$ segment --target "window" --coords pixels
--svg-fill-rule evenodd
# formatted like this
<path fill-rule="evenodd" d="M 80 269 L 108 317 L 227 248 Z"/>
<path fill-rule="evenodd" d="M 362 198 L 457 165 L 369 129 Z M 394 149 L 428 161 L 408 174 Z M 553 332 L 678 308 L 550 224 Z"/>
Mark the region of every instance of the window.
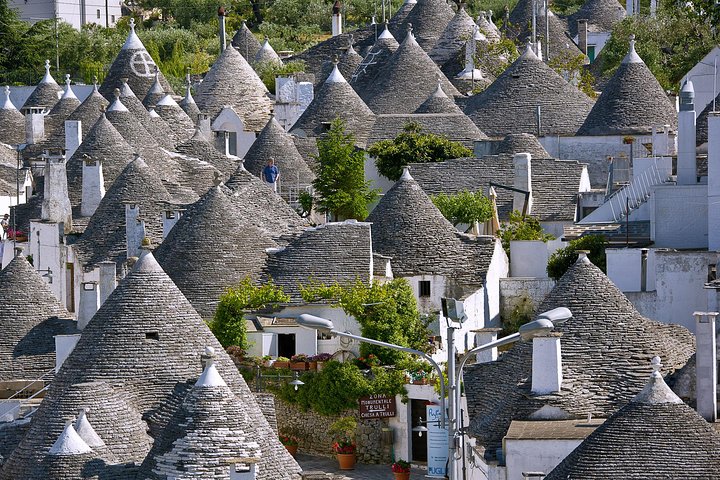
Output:
<path fill-rule="evenodd" d="M 431 281 L 426 280 L 423 280 L 419 281 L 419 297 L 429 297 L 431 293 L 430 282 Z"/>
<path fill-rule="evenodd" d="M 101 10 L 99 9 L 97 9 L 96 12 L 97 19 L 100 19 L 101 17 Z"/>
<path fill-rule="evenodd" d="M 115 24 L 114 23 L 116 22 L 115 17 L 115 15 L 111 15 L 111 23 Z"/>
<path fill-rule="evenodd" d="M 146 332 L 145 334 L 145 338 L 146 342 L 153 341 L 159 341 L 159 332 L 155 331 L 150 331 L 152 332 Z"/>
<path fill-rule="evenodd" d="M 708 265 L 708 268 L 707 283 L 713 282 L 713 281 L 717 280 L 717 269 L 716 264 L 710 264 L 712 265 Z"/>

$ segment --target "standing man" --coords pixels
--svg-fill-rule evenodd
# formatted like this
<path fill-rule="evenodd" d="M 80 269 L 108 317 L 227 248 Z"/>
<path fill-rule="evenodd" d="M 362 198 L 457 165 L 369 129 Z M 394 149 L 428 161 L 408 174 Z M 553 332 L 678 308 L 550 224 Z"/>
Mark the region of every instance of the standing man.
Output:
<path fill-rule="evenodd" d="M 9 223 L 9 214 L 5 214 L 2 220 L 0 220 L 0 226 L 2 226 L 2 238 L 8 238 L 7 233 L 8 235 Z"/>
<path fill-rule="evenodd" d="M 277 192 L 277 182 L 279 178 L 280 174 L 278 169 L 274 162 L 274 158 L 268 158 L 267 164 L 264 168 L 262 172 L 262 180 L 272 188 L 274 192 Z"/>

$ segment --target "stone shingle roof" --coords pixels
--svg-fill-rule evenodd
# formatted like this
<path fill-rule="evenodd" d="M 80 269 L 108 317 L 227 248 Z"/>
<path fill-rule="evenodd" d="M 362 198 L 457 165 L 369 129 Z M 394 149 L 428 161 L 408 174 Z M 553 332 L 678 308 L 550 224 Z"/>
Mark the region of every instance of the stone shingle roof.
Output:
<path fill-rule="evenodd" d="M 651 133 L 654 126 L 670 125 L 672 129 L 677 129 L 677 114 L 674 106 L 656 79 L 636 52 L 634 46 L 634 39 L 631 39 L 629 52 L 613 76 L 605 86 L 602 93 L 576 135 L 646 135 Z"/>
<path fill-rule="evenodd" d="M 393 139 L 403 132 L 405 127 L 408 123 L 415 122 L 421 125 L 423 133 L 429 133 L 444 136 L 450 140 L 461 143 L 468 148 L 472 148 L 476 140 L 488 139 L 467 116 L 461 113 L 453 114 L 434 113 L 432 114 L 378 115 L 368 142 L 368 146 L 382 140 Z"/>
<path fill-rule="evenodd" d="M 417 3 L 409 12 L 403 23 L 403 28 L 396 33 L 391 25 L 390 31 L 402 45 L 407 35 L 407 27 L 412 25 L 413 33 L 418 43 L 425 52 L 430 52 L 442 35 L 446 27 L 452 20 L 455 15 L 455 13 L 449 3 L 444 0 L 417 0 Z"/>
<path fill-rule="evenodd" d="M 45 111 L 49 111 L 59 100 L 63 92 L 62 88 L 60 87 L 50 73 L 50 63 L 48 59 L 45 62 L 45 75 L 38 84 L 22 106 L 21 110 L 25 111 L 32 107 L 42 107 Z"/>
<path fill-rule="evenodd" d="M 24 117 L 17 109 L 10 99 L 10 91 L 7 85 L 4 90 L 4 94 L 5 98 L 0 106 L 0 142 L 11 145 L 25 143 L 25 122 Z"/>
<path fill-rule="evenodd" d="M 199 114 L 201 113 L 192 95 L 189 81 L 186 86 L 186 92 L 184 97 L 179 103 L 179 105 L 188 116 L 195 124 L 199 123 L 198 118 Z"/>
<path fill-rule="evenodd" d="M 554 469 L 544 478 L 551 480 L 578 478 L 593 480 L 661 478 L 720 479 L 720 434 L 706 421 L 672 392 L 659 373 L 654 373 L 645 388 L 625 406 L 603 423 Z"/>
<path fill-rule="evenodd" d="M 487 11 L 480 11 L 476 21 L 480 31 L 491 43 L 495 43 L 501 39 L 501 35 L 499 30 L 495 24 L 492 21 Z"/>
<path fill-rule="evenodd" d="M 260 178 L 262 170 L 267 164 L 268 159 L 273 158 L 281 174 L 282 182 L 298 183 L 302 185 L 309 185 L 316 177 L 298 151 L 290 135 L 288 135 L 272 115 L 270 119 L 244 157 L 244 165 L 247 170 Z"/>
<path fill-rule="evenodd" d="M 279 56 L 270 44 L 267 35 L 260 49 L 256 53 L 252 61 L 253 65 L 257 65 L 263 63 L 272 63 L 282 65 L 283 63 Z"/>
<path fill-rule="evenodd" d="M 557 57 L 566 58 L 573 58 L 584 54 L 568 35 L 568 25 L 566 19 L 558 17 L 550 9 L 548 17 L 550 41 L 549 46 L 551 60 Z M 515 39 L 519 43 L 525 43 L 532 33 L 532 0 L 520 0 L 510 14 L 509 19 L 511 26 L 508 36 Z M 545 35 L 546 29 L 544 12 L 539 4 L 536 20 L 538 36 L 540 40 L 544 59 L 546 49 L 546 42 Z"/>
<path fill-rule="evenodd" d="M 364 58 L 357 53 L 350 43 L 352 42 L 352 35 L 349 38 L 349 46 L 342 50 L 338 50 L 336 57 L 338 62 L 337 65 L 339 71 L 348 82 L 351 82 L 353 75 Z M 335 57 L 331 60 L 323 63 L 320 79 L 320 82 L 324 82 L 333 71 L 335 64 Z"/>
<path fill-rule="evenodd" d="M 389 114 L 412 113 L 435 91 L 438 82 L 442 83 L 443 90 L 450 96 L 459 96 L 460 94 L 439 68 L 422 49 L 411 32 L 406 37 L 399 47 L 379 69 L 373 81 L 363 93 L 363 98 L 373 112 Z"/>
<path fill-rule="evenodd" d="M 193 135 L 195 131 L 195 124 L 185 112 L 175 101 L 170 95 L 166 95 L 158 101 L 154 109 L 157 113 L 169 127 L 175 138 L 174 144 L 185 142 L 190 139 Z"/>
<path fill-rule="evenodd" d="M 235 34 L 232 39 L 232 45 L 248 62 L 254 59 L 256 53 L 261 48 L 261 44 L 248 28 L 244 19 L 242 25 Z"/>
<path fill-rule="evenodd" d="M 452 99 L 447 96 L 443 90 L 440 82 L 434 92 L 420 105 L 414 113 L 421 114 L 461 114 L 462 112 Z"/>
<path fill-rule="evenodd" d="M 196 127 L 193 137 L 185 142 L 176 146 L 176 150 L 181 153 L 198 159 L 211 165 L 217 169 L 223 174 L 222 178 L 226 178 L 236 171 L 238 161 L 237 157 L 229 157 L 220 152 L 214 145 L 210 143 L 203 133 Z"/>
<path fill-rule="evenodd" d="M 708 143 L 708 115 L 720 105 L 720 95 L 718 95 L 715 100 L 716 107 L 714 109 L 712 100 L 697 116 L 696 123 L 696 145 L 699 147 Z M 704 150 L 707 151 L 707 144 Z M 2 115 L 2 111 L 0 109 L 0 115 Z"/>
<path fill-rule="evenodd" d="M 142 101 L 143 106 L 147 109 L 156 106 L 159 101 L 166 95 L 161 83 L 159 79 L 159 69 L 157 69 L 155 74 L 155 78 L 153 83 L 147 93 L 144 97 Z"/>
<path fill-rule="evenodd" d="M 442 67 L 447 63 L 456 59 L 456 57 L 462 53 L 464 58 L 464 48 L 467 41 L 471 38 L 474 33 L 476 25 L 472 18 L 468 15 L 463 6 L 461 6 L 453 18 L 447 25 L 442 34 L 429 53 L 430 58 L 439 66 Z"/>
<path fill-rule="evenodd" d="M 55 366 L 55 346 L 54 335 L 77 334 L 72 316 L 62 305 L 52 292 L 45 281 L 28 262 L 23 255 L 15 257 L 0 273 L 0 381 L 23 380 L 34 380 L 42 377 Z"/>
<path fill-rule="evenodd" d="M 257 279 L 265 261 L 265 249 L 277 246 L 267 233 L 248 223 L 247 218 L 243 217 L 220 187 L 213 187 L 186 211 L 154 254 L 159 263 L 201 316 L 207 319 L 213 318 L 220 297 L 228 288 L 237 284 L 246 277 Z"/>
<path fill-rule="evenodd" d="M 154 82 L 155 78 L 155 73 L 157 66 L 136 33 L 133 19 L 131 17 L 130 24 L 131 30 L 123 46 L 111 65 L 99 89 L 100 93 L 112 101 L 114 88 L 122 88 L 122 79 L 127 77 L 127 82 L 132 90 L 137 95 L 144 97 Z M 173 90 L 163 74 L 159 71 L 159 80 L 165 92 L 173 95 Z"/>
<path fill-rule="evenodd" d="M 381 67 L 394 52 L 398 49 L 399 45 L 388 29 L 387 24 L 384 30 L 377 39 L 356 69 L 351 78 L 350 83 L 361 97 L 374 79 Z"/>
<path fill-rule="evenodd" d="M 372 248 L 371 227 L 368 223 L 353 221 L 347 221 L 326 224 L 306 230 L 294 238 L 283 248 L 269 251 L 264 276 L 273 280 L 275 284 L 282 287 L 284 292 L 290 296 L 292 303 L 303 303 L 300 291 L 300 285 L 308 285 L 313 282 L 331 285 L 336 283 L 345 285 L 360 281 L 368 285 L 371 279 Z"/>
<path fill-rule="evenodd" d="M 482 286 L 496 243 L 488 237 L 473 237 L 461 234 L 444 218 L 409 172 L 405 171 L 399 180 L 383 197 L 367 218 L 372 224 L 373 251 L 392 258 L 391 263 L 394 275 L 400 277 L 420 275 L 443 275 L 462 285 Z"/>
<path fill-rule="evenodd" d="M 165 148 L 171 149 L 174 144 L 174 137 L 172 129 L 163 121 L 156 117 L 154 118 L 131 89 L 129 84 L 123 79 L 121 81 L 122 85 L 120 89 L 120 99 L 125 107 L 127 108 L 153 138 L 155 143 Z"/>
<path fill-rule="evenodd" d="M 238 51 L 232 48 L 226 48 L 217 59 L 196 90 L 195 100 L 199 109 L 213 119 L 218 115 L 224 106 L 229 105 L 235 110 L 245 123 L 246 129 L 259 131 L 264 126 L 272 109 L 272 101 L 269 93 L 262 81 L 244 58 Z"/>
<path fill-rule="evenodd" d="M 537 106 L 541 106 L 541 135 L 573 135 L 585 119 L 593 106 L 592 100 L 564 79 L 539 59 L 528 46 L 522 55 L 511 65 L 484 91 L 469 98 L 465 106 L 465 112 L 481 130 L 492 137 L 502 137 L 511 133 L 530 133 L 537 134 Z"/>
<path fill-rule="evenodd" d="M 261 459 L 262 453 L 256 440 L 247 433 L 252 430 L 249 424 L 251 420 L 246 413 L 245 405 L 236 397 L 217 371 L 216 367 L 211 364 L 205 370 L 183 401 L 182 406 L 178 410 L 153 446 L 151 451 L 141 468 L 140 474 L 141 478 L 164 480 L 190 476 L 210 480 L 228 480 L 230 464 L 237 463 L 233 459 L 248 458 Z"/>
<path fill-rule="evenodd" d="M 417 0 L 404 0 L 401 6 L 389 20 L 387 27 L 394 38 L 404 38 L 406 31 L 406 24 L 405 20 L 411 11 L 417 4 Z"/>
<path fill-rule="evenodd" d="M 65 148 L 65 122 L 76 109 L 80 106 L 80 102 L 73 92 L 68 75 L 66 88 L 61 98 L 44 118 L 44 140 L 39 144 L 29 145 L 24 154 L 31 154 L 34 150 L 37 155 L 41 154 L 43 149 L 50 149 Z"/>
<path fill-rule="evenodd" d="M 694 336 L 682 326 L 664 324 L 642 317 L 630 302 L 604 274 L 585 257 L 578 260 L 563 276 L 537 310 L 541 312 L 560 306 L 569 308 L 573 315 L 572 319 L 554 329 L 561 334 L 563 380 L 561 393 L 539 396 L 531 394 L 532 342 L 517 343 L 496 361 L 469 367 L 464 374 L 471 434 L 476 438 L 479 447 L 484 448 L 486 458 L 493 458 L 512 420 L 524 420 L 545 405 L 560 409 L 573 418 L 585 418 L 589 413 L 596 417 L 608 417 L 636 395 L 645 383 L 648 361 L 657 354 L 663 355 L 665 362 L 663 373 L 670 373 L 682 367 L 694 353 Z"/>
<path fill-rule="evenodd" d="M 547 159 L 552 158 L 535 136 L 529 133 L 521 133 L 519 134 L 509 134 L 499 143 L 495 152 L 497 154 L 504 154 L 513 155 L 517 153 L 530 153 L 533 158 L 543 158 Z"/>
<path fill-rule="evenodd" d="M 346 125 L 346 131 L 353 134 L 358 145 L 363 148 L 366 143 L 374 121 L 373 113 L 358 95 L 336 68 L 322 85 L 311 103 L 291 128 L 290 133 L 303 137 L 318 137 L 327 131 L 329 123 L 338 118 L 344 121 Z"/>
<path fill-rule="evenodd" d="M 68 116 L 67 120 L 77 120 L 81 121 L 81 125 L 83 132 L 83 141 L 89 133 L 91 129 L 109 105 L 109 103 L 99 92 L 96 83 L 90 95 Z"/>
<path fill-rule="evenodd" d="M 462 158 L 436 163 L 413 164 L 412 169 L 417 182 L 427 194 L 445 193 L 450 194 L 467 190 L 472 192 L 481 191 L 487 196 L 489 192 L 490 182 L 508 186 L 514 186 L 514 167 L 512 155 L 487 156 L 482 158 Z M 584 165 L 576 161 L 565 161 L 532 157 L 532 206 L 531 215 L 541 221 L 574 221 L 577 207 L 577 195 Z M 507 219 L 512 211 L 513 203 L 513 192 L 496 187 L 498 213 L 501 220 Z"/>
<path fill-rule="evenodd" d="M 616 0 L 587 0 L 579 10 L 568 18 L 568 25 L 571 36 L 578 35 L 578 20 L 583 19 L 588 20 L 588 32 L 612 32 L 614 26 L 625 18 L 627 14 L 624 7 Z"/>

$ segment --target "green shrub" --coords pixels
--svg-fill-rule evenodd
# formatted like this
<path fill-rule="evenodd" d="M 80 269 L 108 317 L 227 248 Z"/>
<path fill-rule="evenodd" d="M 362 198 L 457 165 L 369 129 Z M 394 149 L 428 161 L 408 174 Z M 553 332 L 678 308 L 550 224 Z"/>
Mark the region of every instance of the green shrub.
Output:
<path fill-rule="evenodd" d="M 588 259 L 605 273 L 606 271 L 606 261 L 605 250 L 607 243 L 606 239 L 601 235 L 588 235 L 575 240 L 571 241 L 567 247 L 558 250 L 550 256 L 547 267 L 547 272 L 550 277 L 556 280 L 560 279 L 570 267 L 574 264 L 578 257 L 577 250 L 589 250 Z"/>
<path fill-rule="evenodd" d="M 482 223 L 490 219 L 493 211 L 492 202 L 480 191 L 472 193 L 466 190 L 458 193 L 449 195 L 442 193 L 430 197 L 432 201 L 446 219 L 455 226 L 459 224 L 468 224 L 472 226 L 475 223 Z"/>
<path fill-rule="evenodd" d="M 540 240 L 544 242 L 555 239 L 552 235 L 544 233 L 540 224 L 536 218 L 522 215 L 523 214 L 516 210 L 511 213 L 508 221 L 502 224 L 499 233 L 503 247 L 508 255 L 510 255 L 510 242 L 514 240 Z"/>

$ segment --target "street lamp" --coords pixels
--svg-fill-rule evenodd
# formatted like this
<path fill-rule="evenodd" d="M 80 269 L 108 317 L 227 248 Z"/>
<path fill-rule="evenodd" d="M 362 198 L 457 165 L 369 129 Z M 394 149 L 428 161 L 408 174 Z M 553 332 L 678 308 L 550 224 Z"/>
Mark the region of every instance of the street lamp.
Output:
<path fill-rule="evenodd" d="M 300 385 L 301 386 L 305 384 L 305 383 L 300 380 L 299 377 L 299 373 L 295 370 L 294 376 L 294 380 L 288 383 L 293 386 L 295 391 L 298 391 Z"/>

